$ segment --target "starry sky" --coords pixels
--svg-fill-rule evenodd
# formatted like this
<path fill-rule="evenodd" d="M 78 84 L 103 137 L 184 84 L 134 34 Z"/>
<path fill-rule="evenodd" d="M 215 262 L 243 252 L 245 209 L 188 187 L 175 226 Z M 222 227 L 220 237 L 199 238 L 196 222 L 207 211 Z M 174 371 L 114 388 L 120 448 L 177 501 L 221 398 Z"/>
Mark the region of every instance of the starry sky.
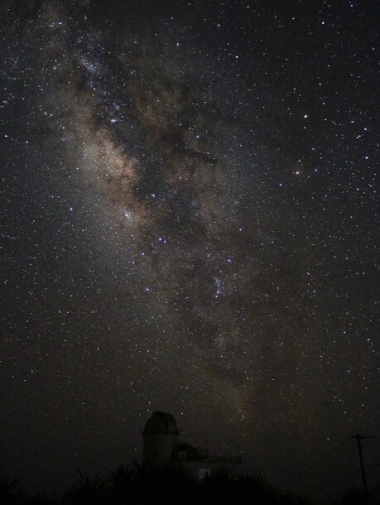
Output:
<path fill-rule="evenodd" d="M 378 225 L 379 213 L 376 179 L 378 152 L 375 123 L 379 107 L 377 84 L 377 31 L 380 9 L 377 1 L 288 0 L 205 1 L 94 0 L 2 0 L 0 10 L 0 85 L 1 234 L 0 447 L 0 474 L 16 476 L 27 487 L 52 492 L 76 478 L 78 469 L 101 473 L 141 456 L 143 426 L 153 410 L 171 411 L 184 431 L 182 439 L 218 454 L 241 454 L 248 469 L 259 470 L 275 485 L 309 493 L 360 482 L 355 434 L 379 436 L 380 400 Z M 363 441 L 370 485 L 375 483 L 380 461 L 380 440 Z"/>

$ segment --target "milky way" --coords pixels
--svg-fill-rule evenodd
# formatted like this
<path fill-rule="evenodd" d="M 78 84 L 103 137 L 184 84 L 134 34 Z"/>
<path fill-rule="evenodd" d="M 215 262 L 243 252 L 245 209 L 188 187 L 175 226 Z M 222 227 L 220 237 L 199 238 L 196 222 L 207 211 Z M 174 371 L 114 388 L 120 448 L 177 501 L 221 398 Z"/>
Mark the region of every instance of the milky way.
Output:
<path fill-rule="evenodd" d="M 8 94 L 3 102 L 4 152 L 10 152 L 8 167 L 24 167 L 28 196 L 15 190 L 23 177 L 8 178 L 8 212 L 24 216 L 17 225 L 9 217 L 6 276 L 9 304 L 4 352 L 9 367 L 3 376 L 25 384 L 45 383 L 26 405 L 25 424 L 43 407 L 52 430 L 51 445 L 62 436 L 69 448 L 62 451 L 63 466 L 87 465 L 91 471 L 108 450 L 103 464 L 111 464 L 118 458 L 139 457 L 139 432 L 151 410 L 167 410 L 179 417 L 194 444 L 210 446 L 216 451 L 243 452 L 251 469 L 262 466 L 281 483 L 286 467 L 292 476 L 322 446 L 321 455 L 335 447 L 342 432 L 348 437 L 358 430 L 374 430 L 378 416 L 378 356 L 375 341 L 375 193 L 371 111 L 354 85 L 349 99 L 334 90 L 343 89 L 338 70 L 328 61 L 335 52 L 334 36 L 320 35 L 330 48 L 325 54 L 314 48 L 318 30 L 324 29 L 323 9 L 309 19 L 317 26 L 304 54 L 294 41 L 304 40 L 302 21 L 276 45 L 267 45 L 259 24 L 246 39 L 231 39 L 234 23 L 253 27 L 261 14 L 270 31 L 281 15 L 291 27 L 292 15 L 261 10 L 244 25 L 243 5 L 216 17 L 214 37 L 188 2 L 191 23 L 179 13 L 141 11 L 133 1 L 127 9 L 115 2 L 112 8 L 89 2 L 35 2 L 3 7 L 7 22 L 6 67 L 1 77 Z M 26 348 L 15 360 L 11 345 L 23 334 Z M 41 444 L 23 425 L 24 446 Z M 13 242 L 27 236 L 25 244 L 12 259 Z M 94 416 L 87 435 L 83 436 L 87 420 Z M 11 441 L 5 450 L 15 451 Z"/>

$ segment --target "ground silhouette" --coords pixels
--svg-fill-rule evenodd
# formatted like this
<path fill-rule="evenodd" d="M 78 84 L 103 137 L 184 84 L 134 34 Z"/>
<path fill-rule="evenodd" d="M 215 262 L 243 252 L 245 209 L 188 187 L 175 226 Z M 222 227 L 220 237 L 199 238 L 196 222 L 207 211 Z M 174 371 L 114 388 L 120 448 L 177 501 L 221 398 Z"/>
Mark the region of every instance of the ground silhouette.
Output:
<path fill-rule="evenodd" d="M 78 478 L 60 497 L 51 498 L 41 494 L 30 496 L 24 493 L 18 482 L 9 478 L 0 478 L 0 505 L 155 505 L 160 504 L 173 505 L 314 505 L 310 500 L 292 493 L 282 491 L 270 485 L 260 473 L 253 475 L 238 475 L 223 467 L 218 471 L 200 481 L 196 479 L 183 467 L 172 465 L 157 467 L 142 465 L 135 461 L 128 465 L 120 465 L 104 478 L 80 472 Z M 326 505 L 380 505 L 380 500 L 373 498 L 370 501 L 360 489 L 353 488 L 344 493 L 340 499 L 325 502 Z"/>

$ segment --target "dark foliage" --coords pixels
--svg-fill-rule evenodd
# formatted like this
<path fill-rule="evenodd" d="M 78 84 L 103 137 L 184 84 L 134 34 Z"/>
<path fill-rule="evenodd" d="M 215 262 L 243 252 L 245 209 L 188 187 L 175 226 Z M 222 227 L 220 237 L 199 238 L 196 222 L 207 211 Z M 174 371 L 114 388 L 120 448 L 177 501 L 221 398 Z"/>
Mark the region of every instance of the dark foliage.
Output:
<path fill-rule="evenodd" d="M 46 495 L 38 493 L 30 497 L 25 498 L 24 502 L 22 503 L 25 505 L 56 505 L 58 501 L 54 499 L 46 496 Z"/>
<path fill-rule="evenodd" d="M 170 465 L 161 467 L 143 466 L 133 461 L 129 466 L 120 465 L 104 479 L 79 472 L 79 478 L 63 495 L 60 499 L 54 499 L 38 494 L 30 497 L 23 493 L 17 481 L 7 478 L 0 478 L 0 505 L 158 505 L 162 504 L 169 505 L 313 505 L 309 500 L 291 493 L 285 493 L 271 486 L 260 474 L 243 476 L 234 474 L 227 469 L 222 469 L 199 481 L 192 476 L 186 468 Z M 337 505 L 380 505 L 380 501 L 374 497 L 369 501 L 360 489 L 354 488 L 345 492 L 339 500 L 330 503 Z"/>
<path fill-rule="evenodd" d="M 0 505 L 17 505 L 22 503 L 23 494 L 18 482 L 18 481 L 14 480 L 9 477 L 0 478 Z"/>
<path fill-rule="evenodd" d="M 66 505 L 102 505 L 108 503 L 109 490 L 104 482 L 97 476 L 92 477 L 87 474 L 83 474 L 79 472 L 80 476 L 79 480 L 74 483 L 71 489 L 66 492 L 63 497 L 62 503 Z"/>

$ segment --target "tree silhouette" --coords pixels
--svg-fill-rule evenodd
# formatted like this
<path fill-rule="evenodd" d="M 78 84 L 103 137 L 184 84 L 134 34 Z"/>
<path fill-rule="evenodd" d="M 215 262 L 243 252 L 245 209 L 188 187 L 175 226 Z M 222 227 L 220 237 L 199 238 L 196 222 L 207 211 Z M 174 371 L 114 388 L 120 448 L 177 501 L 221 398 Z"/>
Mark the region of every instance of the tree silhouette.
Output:
<path fill-rule="evenodd" d="M 110 472 L 109 479 L 108 479 L 110 490 L 113 491 L 115 504 L 120 504 L 133 503 L 133 499 L 136 493 L 136 481 L 138 473 L 142 469 L 138 462 L 134 460 L 129 466 L 119 465 L 115 471 Z"/>
<path fill-rule="evenodd" d="M 108 498 L 109 493 L 106 485 L 97 475 L 92 477 L 88 474 L 84 474 L 79 471 L 80 476 L 79 480 L 74 483 L 71 489 L 64 494 L 62 502 L 65 505 L 103 505 L 109 503 Z"/>

